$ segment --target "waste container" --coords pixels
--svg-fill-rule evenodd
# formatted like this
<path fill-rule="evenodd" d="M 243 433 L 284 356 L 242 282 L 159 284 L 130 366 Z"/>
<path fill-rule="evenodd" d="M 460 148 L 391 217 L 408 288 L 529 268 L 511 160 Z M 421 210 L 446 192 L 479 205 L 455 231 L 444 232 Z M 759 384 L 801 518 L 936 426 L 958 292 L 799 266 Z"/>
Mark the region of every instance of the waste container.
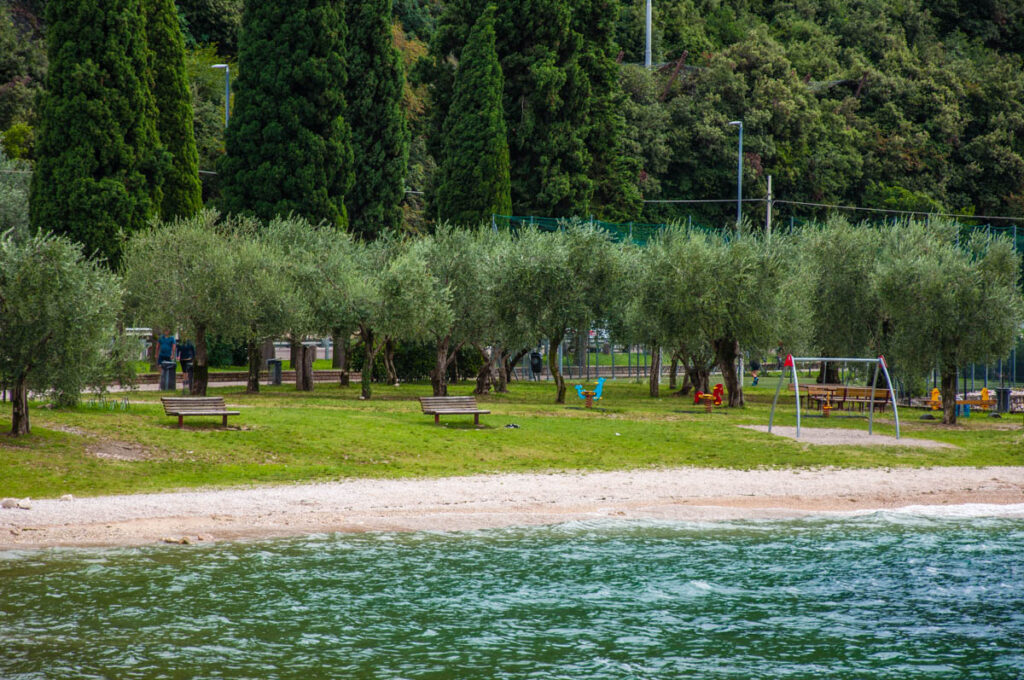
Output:
<path fill-rule="evenodd" d="M 1009 413 L 1011 410 L 1011 388 L 995 388 L 997 402 L 996 407 L 997 412 L 1002 413 Z"/>
<path fill-rule="evenodd" d="M 176 384 L 175 371 L 177 364 L 173 361 L 161 361 L 160 364 L 161 369 L 159 387 L 161 391 L 172 391 L 176 389 Z"/>
<path fill-rule="evenodd" d="M 541 354 L 535 351 L 530 354 L 530 365 L 533 378 L 539 380 L 541 377 L 543 369 L 543 360 Z"/>
<path fill-rule="evenodd" d="M 278 359 L 267 359 L 268 371 L 271 385 L 282 385 L 282 360 Z"/>

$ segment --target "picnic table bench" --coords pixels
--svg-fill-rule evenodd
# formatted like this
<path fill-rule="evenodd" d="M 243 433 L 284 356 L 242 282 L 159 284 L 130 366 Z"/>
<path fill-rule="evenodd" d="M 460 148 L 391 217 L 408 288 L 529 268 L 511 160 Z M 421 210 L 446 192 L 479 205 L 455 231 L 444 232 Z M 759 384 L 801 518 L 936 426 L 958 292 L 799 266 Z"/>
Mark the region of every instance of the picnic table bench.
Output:
<path fill-rule="evenodd" d="M 843 409 L 847 404 L 859 406 L 862 411 L 865 405 L 871 405 L 873 399 L 875 409 L 884 410 L 890 403 L 890 391 L 886 388 L 879 388 L 848 386 L 833 384 L 811 384 L 801 384 L 801 389 L 805 391 L 810 400 L 816 402 L 818 409 L 822 408 L 826 403 L 832 408 Z"/>
<path fill-rule="evenodd" d="M 423 414 L 434 415 L 435 424 L 440 424 L 440 415 L 449 415 L 470 414 L 474 415 L 474 424 L 479 426 L 479 414 L 489 414 L 490 410 L 482 410 L 478 408 L 474 396 L 442 396 L 438 397 L 419 397 Z"/>
<path fill-rule="evenodd" d="M 183 419 L 187 416 L 221 416 L 223 426 L 227 427 L 227 417 L 233 415 L 240 415 L 239 411 L 226 410 L 224 399 L 220 397 L 162 397 L 161 399 L 166 415 L 178 417 L 178 427 L 183 427 Z"/>

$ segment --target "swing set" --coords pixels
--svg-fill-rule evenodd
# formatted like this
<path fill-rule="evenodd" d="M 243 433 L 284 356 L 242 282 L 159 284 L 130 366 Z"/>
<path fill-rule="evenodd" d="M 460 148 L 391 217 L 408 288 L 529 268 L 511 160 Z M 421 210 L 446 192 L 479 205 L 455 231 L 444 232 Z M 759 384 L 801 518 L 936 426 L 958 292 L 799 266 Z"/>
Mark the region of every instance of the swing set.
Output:
<path fill-rule="evenodd" d="M 797 363 L 813 362 L 822 364 L 823 371 L 830 364 L 847 364 L 852 363 L 874 365 L 873 378 L 869 387 L 849 387 L 842 385 L 827 385 L 815 386 L 815 395 L 811 397 L 808 385 L 809 397 L 817 400 L 822 404 L 823 414 L 826 418 L 836 403 L 849 402 L 868 406 L 869 435 L 873 433 L 873 421 L 876 404 L 880 404 L 882 409 L 888 402 L 892 407 L 895 421 L 896 439 L 900 439 L 900 424 L 895 392 L 884 357 L 870 358 L 799 357 L 788 355 L 785 360 L 784 367 L 790 369 L 788 377 L 785 370 L 780 373 L 779 383 L 774 397 L 767 431 L 772 432 L 774 417 L 782 387 L 787 377 L 791 378 L 796 401 L 796 437 L 800 438 L 801 428 L 801 399 Z M 882 390 L 877 387 L 880 372 L 884 376 L 887 388 Z"/>

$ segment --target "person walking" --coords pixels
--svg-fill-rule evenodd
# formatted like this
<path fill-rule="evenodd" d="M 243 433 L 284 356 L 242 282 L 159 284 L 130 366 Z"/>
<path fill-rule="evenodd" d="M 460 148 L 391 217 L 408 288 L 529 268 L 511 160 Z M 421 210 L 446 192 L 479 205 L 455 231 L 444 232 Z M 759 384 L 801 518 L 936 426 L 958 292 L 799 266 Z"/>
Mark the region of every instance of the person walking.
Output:
<path fill-rule="evenodd" d="M 186 384 L 191 390 L 193 373 L 193 366 L 195 354 L 195 347 L 190 339 L 182 339 L 177 348 L 177 355 Z"/>

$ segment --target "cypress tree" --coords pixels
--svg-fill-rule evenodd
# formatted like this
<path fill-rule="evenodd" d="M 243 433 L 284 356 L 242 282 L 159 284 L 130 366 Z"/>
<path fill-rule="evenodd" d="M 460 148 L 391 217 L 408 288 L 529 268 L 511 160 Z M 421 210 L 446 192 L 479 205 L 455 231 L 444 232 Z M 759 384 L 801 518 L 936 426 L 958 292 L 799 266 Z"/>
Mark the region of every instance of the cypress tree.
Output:
<path fill-rule="evenodd" d="M 352 230 L 370 238 L 384 230 L 399 227 L 401 220 L 401 203 L 405 195 L 405 180 L 409 149 L 409 131 L 402 107 L 404 73 L 400 56 L 393 45 L 391 29 L 392 0 L 355 0 L 349 4 L 352 33 L 349 48 L 350 71 L 353 75 L 348 92 L 347 118 L 351 125 L 357 182 L 347 199 Z"/>
<path fill-rule="evenodd" d="M 614 41 L 614 33 L 620 9 L 618 0 L 575 0 L 573 27 L 582 37 L 582 49 L 580 63 L 589 83 L 590 95 L 587 102 L 588 109 L 585 142 L 590 155 L 588 175 L 593 182 L 594 191 L 590 206 L 591 212 L 603 219 L 619 221 L 635 220 L 642 209 L 642 198 L 638 185 L 641 162 L 626 152 L 624 147 L 626 124 L 623 112 L 625 98 L 619 80 L 619 67 L 614 58 L 618 51 Z"/>
<path fill-rule="evenodd" d="M 83 244 L 87 255 L 95 253 L 116 265 L 120 256 L 120 231 L 132 232 L 143 228 L 162 202 L 162 171 L 167 160 L 156 133 L 154 100 L 150 90 L 145 22 L 140 0 L 67 0 L 47 3 L 49 69 L 40 108 L 40 121 L 36 149 L 37 162 L 30 195 L 30 219 L 34 230 L 59 232 Z"/>
<path fill-rule="evenodd" d="M 582 40 L 580 33 L 574 29 L 572 0 L 503 0 L 495 10 L 496 49 L 504 79 L 503 105 L 510 155 L 510 173 L 513 211 L 519 214 L 570 216 L 587 214 L 594 184 L 588 174 L 592 162 L 586 144 L 590 89 L 588 78 L 580 63 Z M 460 50 L 469 28 L 484 9 L 483 0 L 458 0 L 447 7 L 433 42 L 432 95 L 435 105 L 443 107 L 452 101 L 454 83 L 451 68 L 445 63 Z M 444 122 L 435 114 L 433 121 L 435 134 L 443 133 Z"/>
<path fill-rule="evenodd" d="M 476 23 L 462 52 L 454 86 L 454 99 L 444 126 L 444 150 L 441 162 L 437 204 L 440 218 L 464 224 L 485 222 L 493 214 L 509 214 L 511 210 L 509 153 L 502 107 L 503 78 L 495 49 L 493 6 L 485 12 Z"/>
<path fill-rule="evenodd" d="M 163 219 L 168 220 L 178 217 L 189 217 L 198 213 L 202 207 L 202 193 L 198 170 L 198 156 L 193 125 L 192 99 L 185 70 L 184 38 L 181 31 L 174 0 L 148 0 L 147 37 L 152 56 L 153 92 L 158 112 L 156 123 L 158 136 L 170 155 L 170 162 L 166 170 L 160 214 Z"/>
<path fill-rule="evenodd" d="M 222 208 L 228 212 L 251 213 L 264 220 L 292 213 L 315 222 L 322 220 L 342 228 L 348 223 L 344 200 L 353 180 L 350 129 L 345 119 L 346 43 L 347 32 L 343 3 L 339 0 L 267 0 L 246 3 L 239 44 L 239 74 L 235 81 L 234 107 L 226 139 L 226 154 L 219 163 L 223 195 Z"/>

